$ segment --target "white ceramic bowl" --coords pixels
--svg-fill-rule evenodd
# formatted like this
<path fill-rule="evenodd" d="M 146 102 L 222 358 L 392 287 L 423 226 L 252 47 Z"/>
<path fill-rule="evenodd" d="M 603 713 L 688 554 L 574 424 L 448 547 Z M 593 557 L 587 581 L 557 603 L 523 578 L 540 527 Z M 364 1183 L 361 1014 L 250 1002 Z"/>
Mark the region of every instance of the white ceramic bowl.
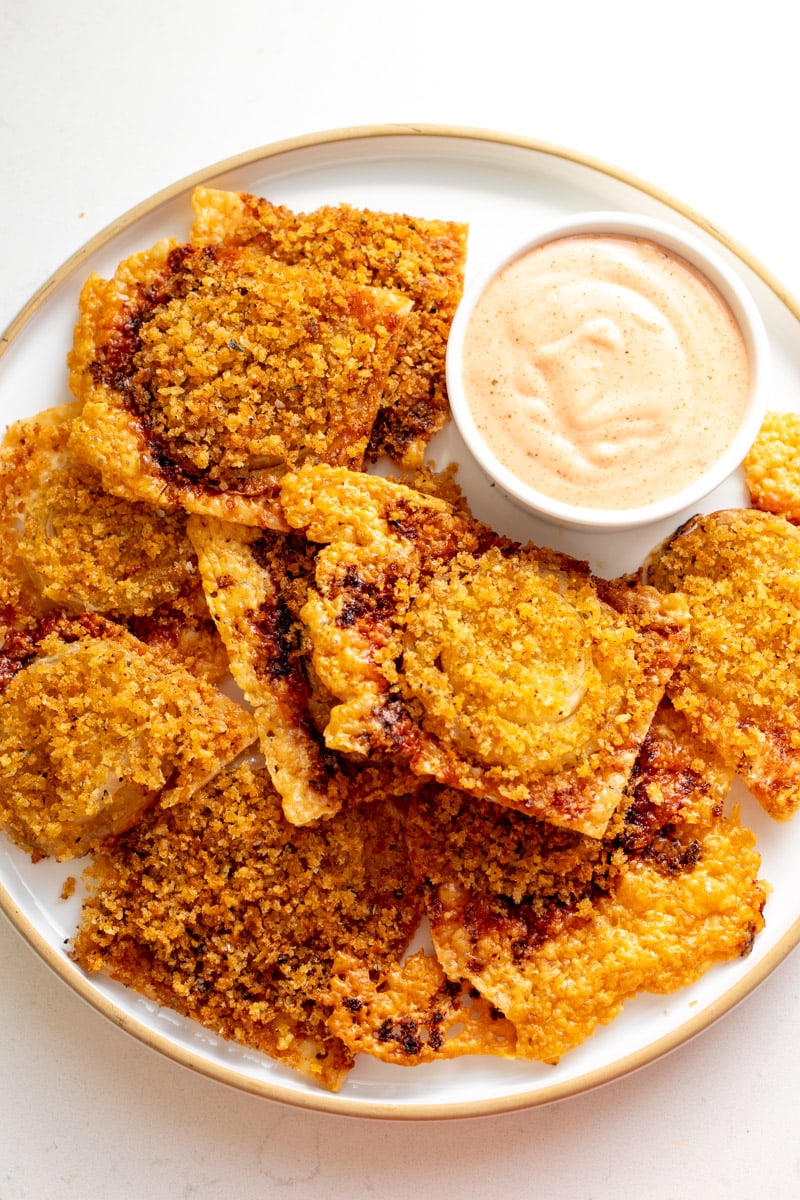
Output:
<path fill-rule="evenodd" d="M 539 516 L 569 527 L 591 530 L 622 530 L 657 522 L 694 507 L 739 468 L 760 427 L 766 408 L 769 345 L 762 318 L 744 282 L 722 256 L 697 238 L 668 223 L 636 215 L 613 212 L 591 212 L 569 216 L 543 226 L 525 242 L 504 253 L 501 260 L 486 266 L 469 282 L 453 322 L 447 349 L 447 383 L 453 419 L 467 447 L 483 471 L 515 502 Z M 551 497 L 520 478 L 504 465 L 487 445 L 467 401 L 462 374 L 465 338 L 474 308 L 489 284 L 504 268 L 530 250 L 555 239 L 582 234 L 608 234 L 645 239 L 660 244 L 689 263 L 715 287 L 727 303 L 742 332 L 749 363 L 749 389 L 743 419 L 731 442 L 707 469 L 679 491 L 637 507 L 613 508 L 581 507 Z"/>

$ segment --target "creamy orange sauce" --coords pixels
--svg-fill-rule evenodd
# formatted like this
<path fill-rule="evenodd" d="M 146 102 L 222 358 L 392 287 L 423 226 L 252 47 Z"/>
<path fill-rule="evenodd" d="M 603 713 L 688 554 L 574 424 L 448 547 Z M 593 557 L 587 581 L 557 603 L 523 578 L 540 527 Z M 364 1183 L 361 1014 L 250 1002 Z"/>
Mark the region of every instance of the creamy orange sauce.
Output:
<path fill-rule="evenodd" d="M 573 235 L 554 240 L 515 259 L 489 285 L 470 318 L 465 339 L 463 373 L 468 407 L 490 450 L 517 478 L 552 498 L 584 507 L 622 509 L 649 503 L 673 494 L 699 477 L 732 441 L 747 407 L 748 359 L 742 335 L 729 307 L 715 287 L 683 259 L 645 238 L 611 235 Z"/>

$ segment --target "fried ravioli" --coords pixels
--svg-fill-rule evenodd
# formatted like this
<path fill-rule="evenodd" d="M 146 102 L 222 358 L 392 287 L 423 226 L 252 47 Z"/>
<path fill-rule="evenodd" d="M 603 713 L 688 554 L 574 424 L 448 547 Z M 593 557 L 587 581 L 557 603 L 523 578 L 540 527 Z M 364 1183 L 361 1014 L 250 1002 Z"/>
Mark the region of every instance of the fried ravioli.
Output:
<path fill-rule="evenodd" d="M 383 973 L 403 954 L 420 916 L 419 894 L 410 870 L 402 834 L 402 812 L 388 805 L 348 810 L 317 827 L 298 829 L 287 824 L 267 773 L 246 763 L 220 777 L 181 805 L 150 810 L 133 830 L 109 844 L 86 874 L 90 892 L 73 945 L 73 958 L 89 972 L 101 971 L 223 1035 L 268 1054 L 336 1091 L 353 1063 L 352 1051 L 326 1027 L 330 1007 L 326 999 L 333 962 L 342 946 L 365 971 Z"/>
<path fill-rule="evenodd" d="M 336 469 L 308 468 L 285 479 L 281 500 L 288 523 L 323 544 L 316 557 L 315 583 L 301 612 L 316 673 L 336 700 L 324 732 L 327 746 L 344 753 L 394 755 L 406 759 L 415 773 L 587 834 L 600 836 L 620 800 L 640 746 L 686 638 L 686 608 L 679 597 L 661 597 L 654 589 L 596 581 L 585 565 L 552 552 L 509 542 L 437 497 L 423 495 L 401 484 Z"/>
<path fill-rule="evenodd" d="M 413 802 L 408 829 L 412 859 L 424 885 L 427 911 L 437 956 L 449 980 L 467 980 L 517 1027 L 516 1056 L 555 1062 L 619 1013 L 627 999 L 642 991 L 671 992 L 694 981 L 714 964 L 747 953 L 763 922 L 764 887 L 757 879 L 760 863 L 752 833 L 722 811 L 731 775 L 707 746 L 694 740 L 682 716 L 663 705 L 645 742 L 624 804 L 601 841 L 554 828 L 516 813 L 503 813 L 497 805 L 468 803 L 457 792 L 431 793 Z"/>
<path fill-rule="evenodd" d="M 315 549 L 298 534 L 288 535 L 195 516 L 189 521 L 189 533 L 197 552 L 208 603 L 229 654 L 231 672 L 254 711 L 259 731 L 260 745 L 289 822 L 300 826 L 331 815 L 348 802 L 409 794 L 417 787 L 415 777 L 393 762 L 352 762 L 326 747 L 321 732 L 329 716 L 330 698 L 322 694 L 304 651 L 299 611 L 306 599 L 314 568 Z"/>
<path fill-rule="evenodd" d="M 139 641 L 121 627 L 96 615 L 57 620 L 46 626 L 28 657 L 15 663 L 0 697 L 0 824 L 12 839 L 36 859 L 50 855 L 62 861 L 78 857 L 98 848 L 107 836 L 131 826 L 160 795 L 165 803 L 180 803 L 255 740 L 256 732 L 251 715 L 204 680 L 195 678 L 171 659 Z"/>
<path fill-rule="evenodd" d="M 769 814 L 779 820 L 790 818 L 800 806 L 800 681 L 796 667 L 800 651 L 800 531 L 781 517 L 753 510 L 729 510 L 691 518 L 653 557 L 646 570 L 647 580 L 664 591 L 681 591 L 691 608 L 691 635 L 686 651 L 667 688 L 674 704 L 744 781 Z"/>
<path fill-rule="evenodd" d="M 97 612 L 127 625 L 137 636 L 174 653 L 187 667 L 216 680 L 227 672 L 227 658 L 205 604 L 194 552 L 186 534 L 185 515 L 114 497 L 103 490 L 98 472 L 74 459 L 69 442 L 79 408 L 78 404 L 60 406 L 14 424 L 6 433 L 0 452 L 0 604 L 5 626 L 33 631 L 43 617 L 62 610 L 68 613 Z"/>
<path fill-rule="evenodd" d="M 800 524 L 800 414 L 793 412 L 768 412 L 744 463 L 746 482 L 754 507 L 780 515 L 796 524 Z"/>
<path fill-rule="evenodd" d="M 127 498 L 258 525 L 279 525 L 274 500 L 280 475 L 306 460 L 362 465 L 383 390 L 412 301 L 396 292 L 354 284 L 308 266 L 279 263 L 253 244 L 196 247 L 166 241 L 122 263 L 111 281 L 92 275 L 83 288 L 70 363 L 70 386 L 83 405 L 73 439 L 77 452 L 101 473 L 106 490 Z"/>
<path fill-rule="evenodd" d="M 414 306 L 403 333 L 399 355 L 391 370 L 370 442 L 369 457 L 374 460 L 384 454 L 408 467 L 420 464 L 428 441 L 450 419 L 445 378 L 445 353 L 450 326 L 463 289 L 467 236 L 466 224 L 354 208 L 349 205 L 324 206 L 308 213 L 297 213 L 253 195 L 200 187 L 193 194 L 195 217 L 191 237 L 197 245 L 255 242 L 276 259 L 289 263 L 309 263 L 359 283 L 396 290 L 412 299 Z"/>

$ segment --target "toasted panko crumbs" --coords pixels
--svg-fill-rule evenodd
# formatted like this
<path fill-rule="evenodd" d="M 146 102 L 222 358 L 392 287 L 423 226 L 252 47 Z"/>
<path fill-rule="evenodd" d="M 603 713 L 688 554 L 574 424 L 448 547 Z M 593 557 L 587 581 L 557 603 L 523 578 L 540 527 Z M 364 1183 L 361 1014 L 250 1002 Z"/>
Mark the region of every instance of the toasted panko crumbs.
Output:
<path fill-rule="evenodd" d="M 468 804 L 457 792 L 431 792 L 412 803 L 409 831 L 412 860 L 421 879 L 437 957 L 450 981 L 467 980 L 485 1000 L 504 1013 L 516 1028 L 516 1057 L 555 1061 L 620 1013 L 625 1001 L 642 991 L 668 992 L 690 984 L 715 963 L 747 954 L 762 924 L 766 890 L 758 878 L 760 862 L 752 832 L 722 811 L 731 775 L 713 753 L 691 736 L 681 715 L 666 707 L 658 715 L 637 764 L 626 801 L 602 841 L 557 829 L 489 804 Z"/>
<path fill-rule="evenodd" d="M 194 550 L 186 535 L 186 515 L 111 495 L 103 489 L 99 473 L 75 459 L 69 443 L 79 405 L 69 404 L 48 409 L 32 418 L 19 420 L 7 431 L 0 450 L 0 610 L 5 627 L 35 638 L 38 626 L 58 614 L 100 613 L 124 625 L 140 639 L 159 648 L 196 673 L 216 681 L 227 673 L 227 657 L 205 603 Z"/>
<path fill-rule="evenodd" d="M 326 998 L 336 953 L 344 947 L 370 975 L 380 975 L 402 957 L 420 917 L 420 899 L 404 846 L 401 811 L 390 803 L 345 811 L 318 826 L 299 829 L 287 824 L 267 772 L 244 762 L 178 806 L 153 808 L 130 832 L 108 844 L 85 874 L 90 893 L 72 951 L 75 960 L 89 972 L 102 971 L 224 1036 L 259 1049 L 336 1091 L 353 1062 L 351 1052 L 326 1027 L 330 1007 Z"/>
<path fill-rule="evenodd" d="M 316 559 L 315 582 L 301 611 L 315 671 L 336 700 L 324 731 L 327 747 L 352 755 L 388 754 L 405 759 L 414 773 L 590 834 L 600 835 L 621 798 L 637 752 L 686 640 L 687 609 L 679 596 L 663 596 L 652 588 L 608 584 L 593 578 L 584 562 L 498 537 L 463 511 L 397 482 L 323 466 L 308 467 L 285 478 L 280 496 L 288 523 L 322 544 Z"/>
<path fill-rule="evenodd" d="M 752 504 L 757 508 L 781 515 L 794 523 L 800 523 L 800 414 L 793 412 L 768 412 L 757 436 L 744 461 L 745 477 Z"/>
<path fill-rule="evenodd" d="M 690 643 L 667 687 L 672 700 L 747 785 L 773 818 L 788 819 L 800 806 L 800 682 L 796 667 L 800 651 L 800 530 L 780 516 L 754 510 L 729 510 L 693 517 L 653 557 L 646 574 L 656 587 L 682 593 L 691 609 Z"/>
<path fill-rule="evenodd" d="M 83 288 L 70 363 L 70 385 L 83 406 L 72 441 L 77 454 L 102 474 L 104 486 L 114 493 L 163 507 L 175 507 L 255 524 L 279 524 L 273 493 L 281 474 L 307 459 L 361 466 L 386 379 L 411 302 L 397 292 L 362 286 L 306 265 L 280 263 L 255 245 L 203 247 L 163 245 L 120 265 L 112 281 L 91 277 Z"/>
<path fill-rule="evenodd" d="M 320 685 L 305 651 L 304 627 L 299 616 L 314 574 L 315 548 L 300 535 L 257 529 L 210 518 L 192 517 L 188 528 L 196 550 L 208 604 L 228 651 L 231 673 L 254 711 L 262 751 L 273 782 L 281 796 L 286 818 L 298 826 L 332 815 L 349 801 L 409 794 L 418 788 L 417 779 L 400 762 L 379 758 L 357 761 L 341 756 L 325 745 L 323 734 L 333 700 Z"/>
<path fill-rule="evenodd" d="M 452 320 L 463 290 L 467 240 L 466 224 L 356 208 L 346 204 L 325 206 L 300 214 L 251 194 L 199 187 L 192 193 L 195 216 L 190 238 L 197 244 L 257 244 L 283 263 L 307 263 L 363 284 L 396 290 L 413 301 L 413 307 L 402 336 L 396 363 L 392 366 L 371 438 L 368 455 L 373 460 L 385 455 L 409 467 L 421 463 L 428 441 L 450 419 L 445 376 L 446 345 Z"/>
<path fill-rule="evenodd" d="M 429 439 L 449 418 L 444 367 L 448 330 L 462 290 L 467 226 L 335 205 L 300 214 L 250 194 L 196 188 L 190 243 L 167 239 L 123 261 L 109 281 L 93 274 L 83 288 L 69 367 L 75 402 L 11 427 L 0 460 L 0 827 L 33 858 L 95 855 L 84 875 L 88 893 L 70 953 L 88 973 L 103 972 L 219 1035 L 262 1052 L 335 1092 L 361 1053 L 403 1067 L 468 1054 L 555 1061 L 616 1015 L 630 996 L 685 987 L 712 965 L 747 953 L 762 925 L 765 894 L 754 836 L 723 804 L 735 768 L 774 816 L 791 816 L 800 793 L 800 707 L 791 675 L 797 602 L 791 522 L 799 519 L 796 464 L 800 417 L 770 413 L 745 465 L 754 505 L 781 515 L 741 514 L 683 529 L 652 562 L 651 579 L 601 580 L 565 556 L 510 542 L 473 518 L 453 475 L 420 466 Z M 401 482 L 365 474 L 361 468 L 384 454 L 412 475 Z M 405 956 L 423 911 L 434 949 Z M 229 668 L 252 712 L 212 686 Z M 545 805 L 528 805 L 529 780 L 557 780 Z M 587 810 L 586 794 L 601 778 L 600 803 Z M 60 898 L 70 900 L 78 882 L 68 875 Z"/>
<path fill-rule="evenodd" d="M 17 423 L 6 435 L 0 457 L 5 520 L 11 524 L 5 535 L 13 540 L 16 554 L 29 572 L 24 584 L 36 583 L 43 600 L 79 611 L 95 611 L 117 616 L 144 615 L 177 598 L 192 574 L 194 554 L 185 531 L 185 516 L 141 503 L 135 504 L 106 493 L 98 473 L 76 461 L 69 452 L 69 440 L 78 406 L 66 406 Z"/>
<path fill-rule="evenodd" d="M 140 328 L 130 394 L 137 409 L 147 415 L 149 433 L 190 477 L 199 474 L 218 487 L 235 487 L 259 470 L 295 465 L 305 457 L 361 464 L 386 373 L 376 367 L 392 362 L 392 346 L 404 319 L 406 304 L 391 293 L 353 288 L 309 268 L 279 264 L 251 246 L 210 252 L 187 249 L 171 257 L 157 285 L 165 298 L 147 314 Z"/>
<path fill-rule="evenodd" d="M 97 617 L 58 621 L 41 639 L 0 693 L 0 822 L 18 844 L 38 858 L 50 855 L 61 860 L 79 857 L 98 847 L 106 837 L 131 825 L 160 794 L 165 802 L 180 800 L 215 774 L 256 739 L 252 717 L 240 705 L 113 623 Z"/>

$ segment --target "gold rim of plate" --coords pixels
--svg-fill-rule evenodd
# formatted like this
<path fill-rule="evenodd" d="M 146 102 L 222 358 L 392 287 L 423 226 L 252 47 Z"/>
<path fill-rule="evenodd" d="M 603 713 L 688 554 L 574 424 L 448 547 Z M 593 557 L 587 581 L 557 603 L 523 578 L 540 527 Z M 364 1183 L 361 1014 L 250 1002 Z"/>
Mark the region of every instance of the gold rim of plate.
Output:
<path fill-rule="evenodd" d="M 63 957 L 15 903 L 0 882 L 0 908 L 28 944 L 61 979 L 99 1013 L 149 1047 L 181 1065 L 235 1089 L 295 1107 L 338 1115 L 401 1120 L 442 1120 L 507 1113 L 541 1106 L 582 1094 L 650 1064 L 692 1039 L 734 1008 L 763 982 L 800 942 L 800 915 L 746 975 L 676 1028 L 636 1050 L 578 1076 L 505 1095 L 444 1102 L 390 1102 L 334 1093 L 305 1091 L 275 1078 L 250 1076 L 182 1045 L 123 1011 L 69 960 Z M 0 359 L 23 328 L 56 290 L 106 244 L 161 206 L 218 177 L 289 153 L 347 142 L 398 137 L 440 138 L 506 146 L 542 154 L 609 177 L 659 202 L 684 217 L 730 251 L 768 287 L 796 319 L 800 320 L 800 304 L 774 275 L 748 251 L 701 214 L 663 190 L 615 166 L 559 145 L 496 130 L 441 124 L 380 124 L 337 128 L 284 139 L 223 159 L 169 185 L 115 219 L 71 255 L 30 298 L 0 337 Z"/>

